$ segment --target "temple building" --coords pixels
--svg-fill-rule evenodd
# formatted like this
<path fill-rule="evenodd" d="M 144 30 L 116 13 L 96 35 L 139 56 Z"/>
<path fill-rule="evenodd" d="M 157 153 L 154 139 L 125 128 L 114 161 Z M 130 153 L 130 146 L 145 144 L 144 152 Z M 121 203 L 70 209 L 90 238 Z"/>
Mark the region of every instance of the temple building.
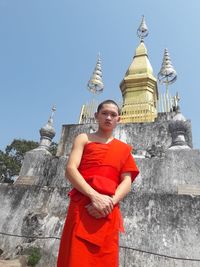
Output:
<path fill-rule="evenodd" d="M 122 123 L 133 122 L 153 122 L 157 116 L 157 105 L 158 97 L 157 80 L 153 74 L 153 70 L 148 58 L 147 50 L 144 43 L 144 39 L 148 34 L 148 30 L 143 16 L 140 27 L 138 29 L 138 35 L 140 38 L 140 43 L 135 52 L 135 57 L 134 55 L 133 60 L 126 73 L 125 76 L 120 84 L 120 88 L 122 93 L 123 101 L 121 112 L 121 119 Z"/>
<path fill-rule="evenodd" d="M 143 15 L 141 23 L 137 31 L 137 34 L 140 40 L 140 44 L 136 49 L 135 54 L 131 63 L 127 70 L 123 79 L 120 84 L 120 88 L 122 95 L 122 103 L 118 103 L 121 108 L 121 123 L 131 123 L 154 122 L 158 115 L 158 111 L 168 113 L 173 109 L 174 101 L 168 92 L 168 85 L 174 82 L 177 76 L 175 70 L 172 65 L 168 50 L 166 48 L 165 50 L 161 69 L 158 75 L 158 82 L 165 83 L 167 89 L 165 94 L 159 96 L 157 80 L 153 73 L 153 69 L 148 58 L 148 53 L 144 41 L 149 32 Z M 98 94 L 103 92 L 104 86 L 102 76 L 102 71 L 100 55 L 98 55 L 97 62 L 93 73 L 87 85 L 88 89 L 93 95 Z M 97 104 L 94 99 L 88 104 L 84 104 L 81 109 L 79 121 L 80 124 L 95 122 L 94 118 L 94 114 Z"/>
<path fill-rule="evenodd" d="M 120 84 L 122 99 L 120 105 L 122 118 L 114 132 L 115 137 L 129 144 L 133 147 L 132 153 L 141 172 L 134 182 L 130 194 L 122 201 L 121 206 L 126 234 L 120 236 L 120 267 L 200 267 L 200 226 L 200 150 L 193 148 L 192 139 L 191 121 L 182 114 L 180 106 L 180 95 L 171 96 L 169 86 L 176 81 L 177 75 L 170 58 L 169 52 L 165 47 L 160 72 L 155 76 L 149 60 L 145 40 L 148 30 L 144 17 L 137 31 L 140 41 L 132 61 Z M 65 167 L 75 136 L 82 132 L 90 133 L 98 129 L 94 117 L 97 104 L 93 101 L 82 106 L 78 124 L 62 125 L 58 147 L 56 156 L 52 156 L 49 150 L 55 131 L 53 125 L 53 115 L 56 107 L 52 107 L 52 113 L 47 123 L 40 130 L 41 137 L 39 147 L 26 153 L 18 179 L 13 185 L 0 184 L 0 260 L 13 259 L 26 255 L 26 251 L 32 247 L 39 248 L 42 256 L 38 267 L 55 267 L 61 235 L 69 202 L 67 195 L 71 186 L 65 178 Z M 87 85 L 88 90 L 95 95 L 103 92 L 104 87 L 100 54 L 98 56 L 96 65 Z M 165 94 L 159 93 L 158 84 L 165 86 Z"/>

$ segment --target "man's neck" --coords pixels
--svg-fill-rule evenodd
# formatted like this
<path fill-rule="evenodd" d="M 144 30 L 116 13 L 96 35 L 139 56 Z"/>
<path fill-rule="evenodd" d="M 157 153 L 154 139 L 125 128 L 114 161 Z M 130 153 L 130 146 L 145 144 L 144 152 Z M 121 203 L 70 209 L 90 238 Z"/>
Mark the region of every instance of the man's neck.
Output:
<path fill-rule="evenodd" d="M 95 136 L 99 138 L 107 141 L 111 141 L 113 138 L 112 132 L 103 132 L 99 130 L 93 134 L 95 135 Z"/>

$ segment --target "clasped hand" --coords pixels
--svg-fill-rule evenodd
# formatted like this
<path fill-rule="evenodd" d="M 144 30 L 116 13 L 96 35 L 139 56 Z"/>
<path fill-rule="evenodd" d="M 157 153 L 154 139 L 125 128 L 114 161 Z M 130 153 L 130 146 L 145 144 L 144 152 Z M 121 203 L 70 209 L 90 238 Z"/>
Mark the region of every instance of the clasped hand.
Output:
<path fill-rule="evenodd" d="M 107 216 L 112 212 L 114 205 L 112 198 L 112 197 L 106 195 L 100 194 L 99 193 L 97 194 L 91 198 L 91 203 L 87 205 L 86 204 L 86 208 L 89 214 L 94 217 L 98 219 L 101 218 L 103 218 Z"/>

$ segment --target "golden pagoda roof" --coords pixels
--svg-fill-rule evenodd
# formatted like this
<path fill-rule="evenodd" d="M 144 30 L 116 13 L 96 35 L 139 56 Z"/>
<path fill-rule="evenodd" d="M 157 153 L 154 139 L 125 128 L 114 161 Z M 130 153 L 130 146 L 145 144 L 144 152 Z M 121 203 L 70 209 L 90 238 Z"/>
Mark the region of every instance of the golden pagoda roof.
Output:
<path fill-rule="evenodd" d="M 125 78 L 130 75 L 134 75 L 134 76 L 143 74 L 153 76 L 153 70 L 148 58 L 148 55 L 146 47 L 144 43 L 145 42 L 141 42 L 137 48 L 136 47 L 135 55 L 133 58 L 133 60 L 128 69 L 125 75 Z"/>

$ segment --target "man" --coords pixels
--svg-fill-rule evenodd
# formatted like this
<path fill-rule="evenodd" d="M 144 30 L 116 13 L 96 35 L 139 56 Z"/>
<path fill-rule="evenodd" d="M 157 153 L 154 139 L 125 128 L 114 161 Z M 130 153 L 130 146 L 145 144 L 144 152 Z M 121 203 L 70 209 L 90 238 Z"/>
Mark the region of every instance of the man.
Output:
<path fill-rule="evenodd" d="M 89 134 L 82 133 L 75 138 L 71 153 L 68 160 L 66 168 L 66 176 L 74 187 L 69 194 L 71 199 L 60 245 L 57 267 L 117 267 L 119 263 L 118 257 L 119 251 L 118 245 L 119 235 L 119 231 L 123 231 L 123 226 L 122 219 L 119 207 L 119 202 L 127 195 L 131 188 L 131 183 L 135 178 L 139 172 L 131 153 L 132 147 L 120 141 L 113 137 L 113 131 L 120 120 L 120 113 L 118 105 L 112 100 L 106 100 L 99 105 L 95 117 L 98 124 L 98 129 L 95 133 Z"/>

